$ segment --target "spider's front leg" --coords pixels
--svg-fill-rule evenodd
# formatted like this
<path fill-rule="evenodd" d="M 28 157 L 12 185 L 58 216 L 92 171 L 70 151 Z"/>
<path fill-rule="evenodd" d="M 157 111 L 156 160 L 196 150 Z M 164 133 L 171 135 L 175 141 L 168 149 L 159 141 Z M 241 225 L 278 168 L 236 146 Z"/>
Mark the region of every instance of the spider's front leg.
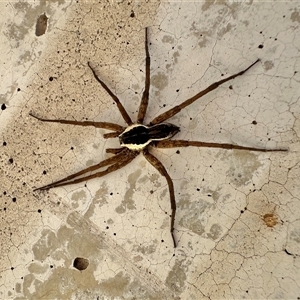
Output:
<path fill-rule="evenodd" d="M 125 122 L 129 125 L 133 124 L 133 123 L 130 117 L 122 104 L 118 98 L 108 87 L 97 75 L 94 69 L 91 67 L 90 62 L 88 62 L 88 66 L 91 70 L 95 79 L 97 80 L 106 91 L 111 97 L 117 105 L 118 108 Z"/>
<path fill-rule="evenodd" d="M 173 242 L 174 248 L 178 247 L 177 246 L 177 243 L 174 234 L 174 228 L 176 209 L 176 204 L 175 199 L 174 186 L 171 178 L 165 168 L 162 164 L 156 157 L 149 153 L 147 149 L 144 149 L 142 153 L 147 160 L 152 166 L 158 170 L 160 174 L 166 178 L 168 185 L 170 197 L 171 208 L 172 212 L 171 217 L 171 223 L 170 230 Z"/>
<path fill-rule="evenodd" d="M 261 60 L 259 59 L 258 59 L 248 67 L 245 69 L 237 73 L 226 78 L 216 82 L 212 84 L 208 87 L 202 91 L 201 91 L 192 97 L 186 100 L 180 104 L 172 108 L 153 119 L 150 123 L 152 125 L 158 124 L 172 117 L 181 111 L 181 110 L 190 105 L 197 100 L 210 92 L 214 90 L 224 83 L 237 77 L 242 75 L 257 63 Z"/>
<path fill-rule="evenodd" d="M 104 122 L 84 121 L 67 120 L 57 119 L 49 119 L 41 118 L 36 116 L 31 113 L 29 113 L 30 116 L 40 121 L 44 122 L 57 123 L 73 125 L 77 126 L 81 126 L 85 127 L 88 126 L 92 126 L 96 128 L 100 128 L 105 129 L 112 130 L 116 132 L 123 132 L 125 128 L 117 124 L 108 122 Z"/>

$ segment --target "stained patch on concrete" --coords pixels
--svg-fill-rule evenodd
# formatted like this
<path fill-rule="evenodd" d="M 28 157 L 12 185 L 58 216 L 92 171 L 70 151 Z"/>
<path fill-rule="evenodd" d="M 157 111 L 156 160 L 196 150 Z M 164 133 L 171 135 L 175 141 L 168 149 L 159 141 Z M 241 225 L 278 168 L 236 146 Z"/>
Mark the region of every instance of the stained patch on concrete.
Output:
<path fill-rule="evenodd" d="M 36 33 L 35 31 L 36 36 L 41 36 L 45 34 L 47 28 L 48 18 L 45 13 L 41 15 L 40 15 L 37 20 L 36 27 Z"/>

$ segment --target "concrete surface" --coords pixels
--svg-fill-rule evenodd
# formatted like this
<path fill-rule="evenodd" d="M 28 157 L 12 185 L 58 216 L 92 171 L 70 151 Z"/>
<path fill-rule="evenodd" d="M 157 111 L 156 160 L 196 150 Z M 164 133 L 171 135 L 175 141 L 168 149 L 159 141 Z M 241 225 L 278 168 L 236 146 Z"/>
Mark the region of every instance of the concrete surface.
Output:
<path fill-rule="evenodd" d="M 1 2 L 1 99 L 0 103 L 1 157 L 0 206 L 1 212 L 0 299 L 9 299 L 300 299 L 299 149 L 300 124 L 299 120 L 300 40 L 300 5 L 296 2 L 201 2 L 169 1 L 157 2 L 105 1 L 101 4 L 90 1 L 42 1 L 38 2 Z M 105 140 L 102 136 L 104 130 L 38 122 L 29 116 L 29 112 L 45 118 L 104 121 L 125 125 L 111 99 L 95 80 L 87 66 L 89 60 L 99 75 L 118 96 L 132 118 L 136 116 L 144 84 L 144 29 L 147 25 L 149 29 L 151 64 L 151 88 L 146 123 L 165 110 L 194 95 L 215 81 L 238 72 L 260 57 L 262 61 L 242 76 L 228 83 L 194 103 L 169 121 L 182 128 L 177 138 L 272 148 L 287 147 L 289 152 L 258 153 L 251 151 L 234 151 L 201 148 L 163 149 L 153 151 L 167 169 L 174 182 L 177 207 L 175 226 L 179 246 L 174 250 L 169 230 L 170 203 L 165 179 L 141 156 L 124 168 L 103 178 L 42 192 L 32 190 L 78 171 L 109 157 L 104 149 L 118 146 L 118 140 Z"/>

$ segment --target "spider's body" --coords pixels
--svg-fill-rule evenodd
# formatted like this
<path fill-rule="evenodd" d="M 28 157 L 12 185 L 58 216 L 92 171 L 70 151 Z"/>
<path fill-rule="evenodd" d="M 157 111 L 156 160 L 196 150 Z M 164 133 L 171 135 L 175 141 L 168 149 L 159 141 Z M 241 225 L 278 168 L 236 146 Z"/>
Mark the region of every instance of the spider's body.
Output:
<path fill-rule="evenodd" d="M 127 127 L 119 137 L 120 145 L 134 151 L 140 151 L 144 149 L 152 142 L 157 141 L 168 140 L 180 131 L 179 127 L 169 123 L 162 123 L 155 125 L 151 126 L 147 126 L 142 124 L 134 124 Z"/>
<path fill-rule="evenodd" d="M 106 122 L 81 121 L 67 120 L 55 120 L 39 118 L 31 114 L 30 115 L 41 121 L 50 122 L 56 122 L 64 124 L 69 124 L 81 126 L 93 126 L 98 128 L 102 128 L 113 131 L 104 135 L 105 138 L 119 137 L 121 148 L 113 149 L 106 149 L 107 154 L 112 152 L 113 156 L 106 159 L 97 164 L 52 183 L 36 189 L 37 190 L 44 190 L 69 184 L 76 184 L 94 178 L 98 178 L 117 170 L 123 167 L 129 163 L 141 152 L 146 159 L 160 174 L 166 178 L 169 191 L 171 206 L 171 223 L 170 230 L 173 242 L 175 248 L 177 244 L 174 234 L 174 227 L 176 207 L 174 187 L 172 179 L 163 165 L 154 155 L 150 153 L 151 146 L 161 148 L 172 148 L 193 146 L 198 147 L 209 147 L 225 149 L 235 149 L 255 151 L 286 151 L 286 149 L 268 149 L 241 146 L 237 145 L 183 140 L 172 140 L 171 138 L 180 131 L 178 126 L 164 122 L 172 117 L 204 95 L 215 89 L 222 84 L 243 74 L 260 60 L 257 60 L 247 68 L 233 75 L 212 84 L 207 88 L 153 119 L 148 126 L 143 124 L 148 105 L 150 85 L 150 57 L 148 48 L 147 29 L 146 27 L 145 38 L 146 65 L 145 80 L 145 87 L 141 101 L 136 122 L 133 122 L 122 104 L 117 97 L 98 76 L 89 63 L 88 64 L 95 78 L 113 99 L 117 106 L 124 120 L 127 124 L 127 128 L 114 123 Z M 104 170 L 95 172 L 93 171 L 106 167 Z"/>

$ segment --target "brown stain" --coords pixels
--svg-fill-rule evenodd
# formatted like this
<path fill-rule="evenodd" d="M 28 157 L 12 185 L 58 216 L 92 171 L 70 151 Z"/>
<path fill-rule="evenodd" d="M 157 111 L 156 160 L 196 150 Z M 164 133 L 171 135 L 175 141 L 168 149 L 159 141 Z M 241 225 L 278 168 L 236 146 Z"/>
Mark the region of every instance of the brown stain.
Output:
<path fill-rule="evenodd" d="M 267 226 L 268 227 L 274 227 L 278 222 L 278 217 L 272 213 L 266 213 L 262 218 L 265 223 Z"/>
<path fill-rule="evenodd" d="M 40 15 L 37 20 L 36 27 L 36 33 L 35 31 L 36 36 L 40 36 L 45 34 L 47 28 L 47 24 L 48 18 L 45 13 L 41 15 Z"/>

